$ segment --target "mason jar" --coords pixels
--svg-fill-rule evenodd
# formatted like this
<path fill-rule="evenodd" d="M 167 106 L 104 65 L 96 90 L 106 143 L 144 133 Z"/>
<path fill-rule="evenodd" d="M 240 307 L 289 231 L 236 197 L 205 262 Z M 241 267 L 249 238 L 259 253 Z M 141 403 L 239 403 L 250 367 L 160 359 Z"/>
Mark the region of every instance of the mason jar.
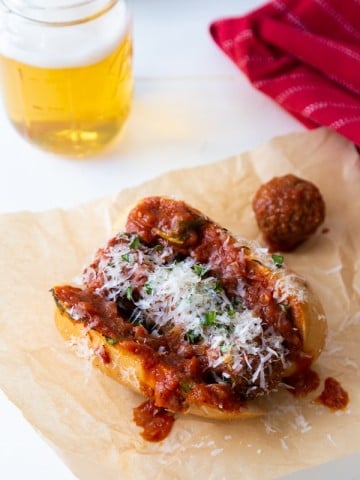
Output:
<path fill-rule="evenodd" d="M 132 45 L 129 15 L 124 0 L 0 0 L 0 56 L 4 104 L 11 122 L 20 134 L 35 145 L 55 153 L 70 156 L 81 157 L 94 154 L 115 139 L 119 134 L 129 113 L 132 99 Z"/>

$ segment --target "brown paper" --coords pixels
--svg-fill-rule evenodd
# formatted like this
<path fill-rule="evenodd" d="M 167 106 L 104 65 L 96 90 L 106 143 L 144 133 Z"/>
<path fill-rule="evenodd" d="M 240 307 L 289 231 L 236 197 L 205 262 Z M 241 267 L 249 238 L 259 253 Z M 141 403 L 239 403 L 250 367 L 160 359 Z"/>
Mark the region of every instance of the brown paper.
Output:
<path fill-rule="evenodd" d="M 0 216 L 0 266 L 2 301 L 0 316 L 0 386 L 33 425 L 56 449 L 79 479 L 217 479 L 268 479 L 352 453 L 360 446 L 360 389 L 359 385 L 360 337 L 360 162 L 358 154 L 350 143 L 325 129 L 277 138 L 258 149 L 218 163 L 169 173 L 138 187 L 123 191 L 114 198 L 98 201 L 67 211 L 55 210 L 42 213 L 21 213 Z M 155 444 L 144 442 L 132 420 L 132 410 L 142 399 L 97 371 L 69 351 L 54 326 L 52 299 L 48 289 L 53 285 L 71 281 L 89 260 L 95 249 L 110 237 L 113 223 L 121 210 L 141 197 L 152 194 L 174 195 L 185 200 L 234 232 L 250 238 L 260 238 L 251 207 L 251 199 L 261 182 L 289 172 L 313 181 L 321 190 L 327 206 L 326 233 L 320 231 L 294 253 L 286 255 L 286 263 L 308 279 L 322 301 L 328 318 L 329 332 L 326 348 L 315 366 L 322 379 L 330 375 L 338 379 L 349 393 L 351 401 L 347 411 L 335 413 L 310 402 L 315 395 L 299 400 L 284 392 L 273 393 L 265 402 L 268 413 L 264 418 L 229 423 L 210 421 L 184 415 L 178 419 L 170 436 L 163 442 Z"/>

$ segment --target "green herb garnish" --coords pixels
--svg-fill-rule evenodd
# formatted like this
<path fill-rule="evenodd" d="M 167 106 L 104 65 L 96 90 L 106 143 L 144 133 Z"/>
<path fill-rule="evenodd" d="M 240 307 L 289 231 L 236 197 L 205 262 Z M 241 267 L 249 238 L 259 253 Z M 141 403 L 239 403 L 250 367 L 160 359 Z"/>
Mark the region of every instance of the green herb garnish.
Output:
<path fill-rule="evenodd" d="M 126 254 L 121 255 L 121 258 L 125 261 L 129 263 L 131 260 L 132 262 L 132 255 L 131 257 L 130 253 L 126 253 Z"/>
<path fill-rule="evenodd" d="M 217 311 L 207 311 L 205 315 L 203 321 L 202 319 L 202 324 L 206 326 L 212 326 L 216 324 Z"/>
<path fill-rule="evenodd" d="M 193 330 L 189 330 L 185 335 L 185 339 L 191 344 L 197 343 L 197 342 L 201 340 L 201 336 L 196 334 L 195 333 Z"/>
<path fill-rule="evenodd" d="M 280 267 L 282 266 L 284 261 L 284 257 L 282 255 L 276 254 L 272 254 L 271 256 L 273 260 L 276 267 Z"/>
<path fill-rule="evenodd" d="M 144 289 L 145 293 L 150 295 L 150 293 L 151 295 L 153 291 L 153 287 L 152 289 L 150 282 L 149 284 L 148 282 L 144 284 Z"/>
<path fill-rule="evenodd" d="M 220 282 L 218 281 L 216 281 L 213 285 L 212 283 L 212 288 L 215 293 L 219 294 L 223 292 L 223 289 Z"/>
<path fill-rule="evenodd" d="M 233 325 L 226 325 L 225 328 L 228 334 L 230 334 L 230 335 L 234 333 L 235 329 L 235 326 Z"/>
<path fill-rule="evenodd" d="M 179 385 L 181 389 L 184 393 L 187 393 L 192 390 L 192 389 L 194 385 L 193 381 L 184 379 L 179 381 Z"/>
<path fill-rule="evenodd" d="M 153 248 L 155 251 L 162 251 L 164 248 L 164 246 L 160 244 L 155 245 Z"/>
<path fill-rule="evenodd" d="M 105 336 L 105 339 L 107 343 L 111 345 L 114 345 L 119 342 L 118 341 L 117 339 L 110 338 L 112 337 Z"/>
<path fill-rule="evenodd" d="M 134 249 L 138 249 L 140 243 L 140 239 L 136 234 L 132 240 L 129 246 L 130 246 L 130 248 Z"/>
<path fill-rule="evenodd" d="M 239 298 L 238 299 L 234 297 L 234 298 L 231 299 L 232 310 L 241 311 L 243 311 L 244 310 L 243 299 Z"/>
<path fill-rule="evenodd" d="M 126 290 L 125 295 L 127 299 L 127 300 L 131 301 L 132 299 L 132 288 L 130 285 Z"/>
<path fill-rule="evenodd" d="M 227 352 L 229 349 L 228 345 L 223 344 L 223 345 L 220 346 L 220 350 L 222 354 L 227 353 Z"/>
<path fill-rule="evenodd" d="M 234 297 L 231 299 L 231 303 L 234 309 L 239 305 L 239 301 Z"/>
<path fill-rule="evenodd" d="M 131 324 L 136 326 L 141 325 L 143 325 L 143 319 L 141 319 L 138 315 L 137 317 L 130 319 Z"/>
<path fill-rule="evenodd" d="M 202 277 L 207 273 L 208 269 L 208 267 L 198 264 L 194 264 L 193 269 L 196 274 L 201 277 Z"/>

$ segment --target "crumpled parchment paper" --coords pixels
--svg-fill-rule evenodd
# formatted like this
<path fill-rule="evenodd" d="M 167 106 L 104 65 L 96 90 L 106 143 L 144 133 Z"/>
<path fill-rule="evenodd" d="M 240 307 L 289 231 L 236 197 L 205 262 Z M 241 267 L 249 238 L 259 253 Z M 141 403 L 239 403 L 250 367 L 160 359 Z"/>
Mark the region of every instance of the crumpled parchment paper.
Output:
<path fill-rule="evenodd" d="M 349 142 L 327 130 L 319 130 L 276 138 L 260 148 L 214 164 L 167 173 L 138 187 L 125 190 L 114 197 L 96 201 L 67 211 L 55 210 L 39 213 L 22 212 L 0 216 L 0 279 L 2 304 L 0 311 L 0 385 L 11 401 L 19 407 L 27 419 L 53 446 L 78 478 L 86 480 L 141 479 L 163 480 L 168 479 L 269 479 L 358 451 L 360 443 L 360 185 L 360 160 L 357 152 Z M 336 377 L 351 396 L 348 410 L 335 413 L 311 402 L 318 392 L 304 399 L 296 399 L 283 390 L 273 394 L 265 401 L 268 412 L 263 418 L 229 423 L 209 421 L 187 415 L 178 418 L 171 434 L 165 441 L 155 444 L 144 442 L 132 420 L 132 411 L 143 399 L 97 371 L 67 348 L 54 325 L 52 300 L 49 290 L 53 285 L 70 282 L 90 259 L 95 250 L 112 235 L 112 226 L 119 212 L 143 196 L 158 194 L 174 195 L 185 200 L 237 234 L 251 238 L 260 238 L 251 207 L 251 200 L 260 183 L 290 172 L 314 182 L 320 189 L 326 202 L 327 214 L 324 226 L 329 230 L 326 234 L 321 230 L 295 252 L 285 256 L 286 263 L 307 279 L 321 299 L 328 319 L 329 333 L 325 350 L 315 366 L 323 381 L 328 375 Z"/>

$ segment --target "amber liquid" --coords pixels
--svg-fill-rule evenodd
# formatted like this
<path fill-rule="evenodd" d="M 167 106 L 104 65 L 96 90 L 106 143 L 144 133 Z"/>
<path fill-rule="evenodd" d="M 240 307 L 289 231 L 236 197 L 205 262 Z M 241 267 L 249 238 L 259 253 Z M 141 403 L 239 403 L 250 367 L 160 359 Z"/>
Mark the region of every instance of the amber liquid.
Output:
<path fill-rule="evenodd" d="M 60 154 L 78 157 L 92 155 L 109 143 L 119 134 L 129 113 L 132 96 L 132 69 L 131 64 L 132 52 L 131 39 L 127 35 L 116 49 L 105 58 L 96 63 L 74 68 L 41 68 L 25 64 L 2 56 L 2 75 L 5 106 L 11 121 L 20 134 L 33 143 L 44 149 Z"/>

